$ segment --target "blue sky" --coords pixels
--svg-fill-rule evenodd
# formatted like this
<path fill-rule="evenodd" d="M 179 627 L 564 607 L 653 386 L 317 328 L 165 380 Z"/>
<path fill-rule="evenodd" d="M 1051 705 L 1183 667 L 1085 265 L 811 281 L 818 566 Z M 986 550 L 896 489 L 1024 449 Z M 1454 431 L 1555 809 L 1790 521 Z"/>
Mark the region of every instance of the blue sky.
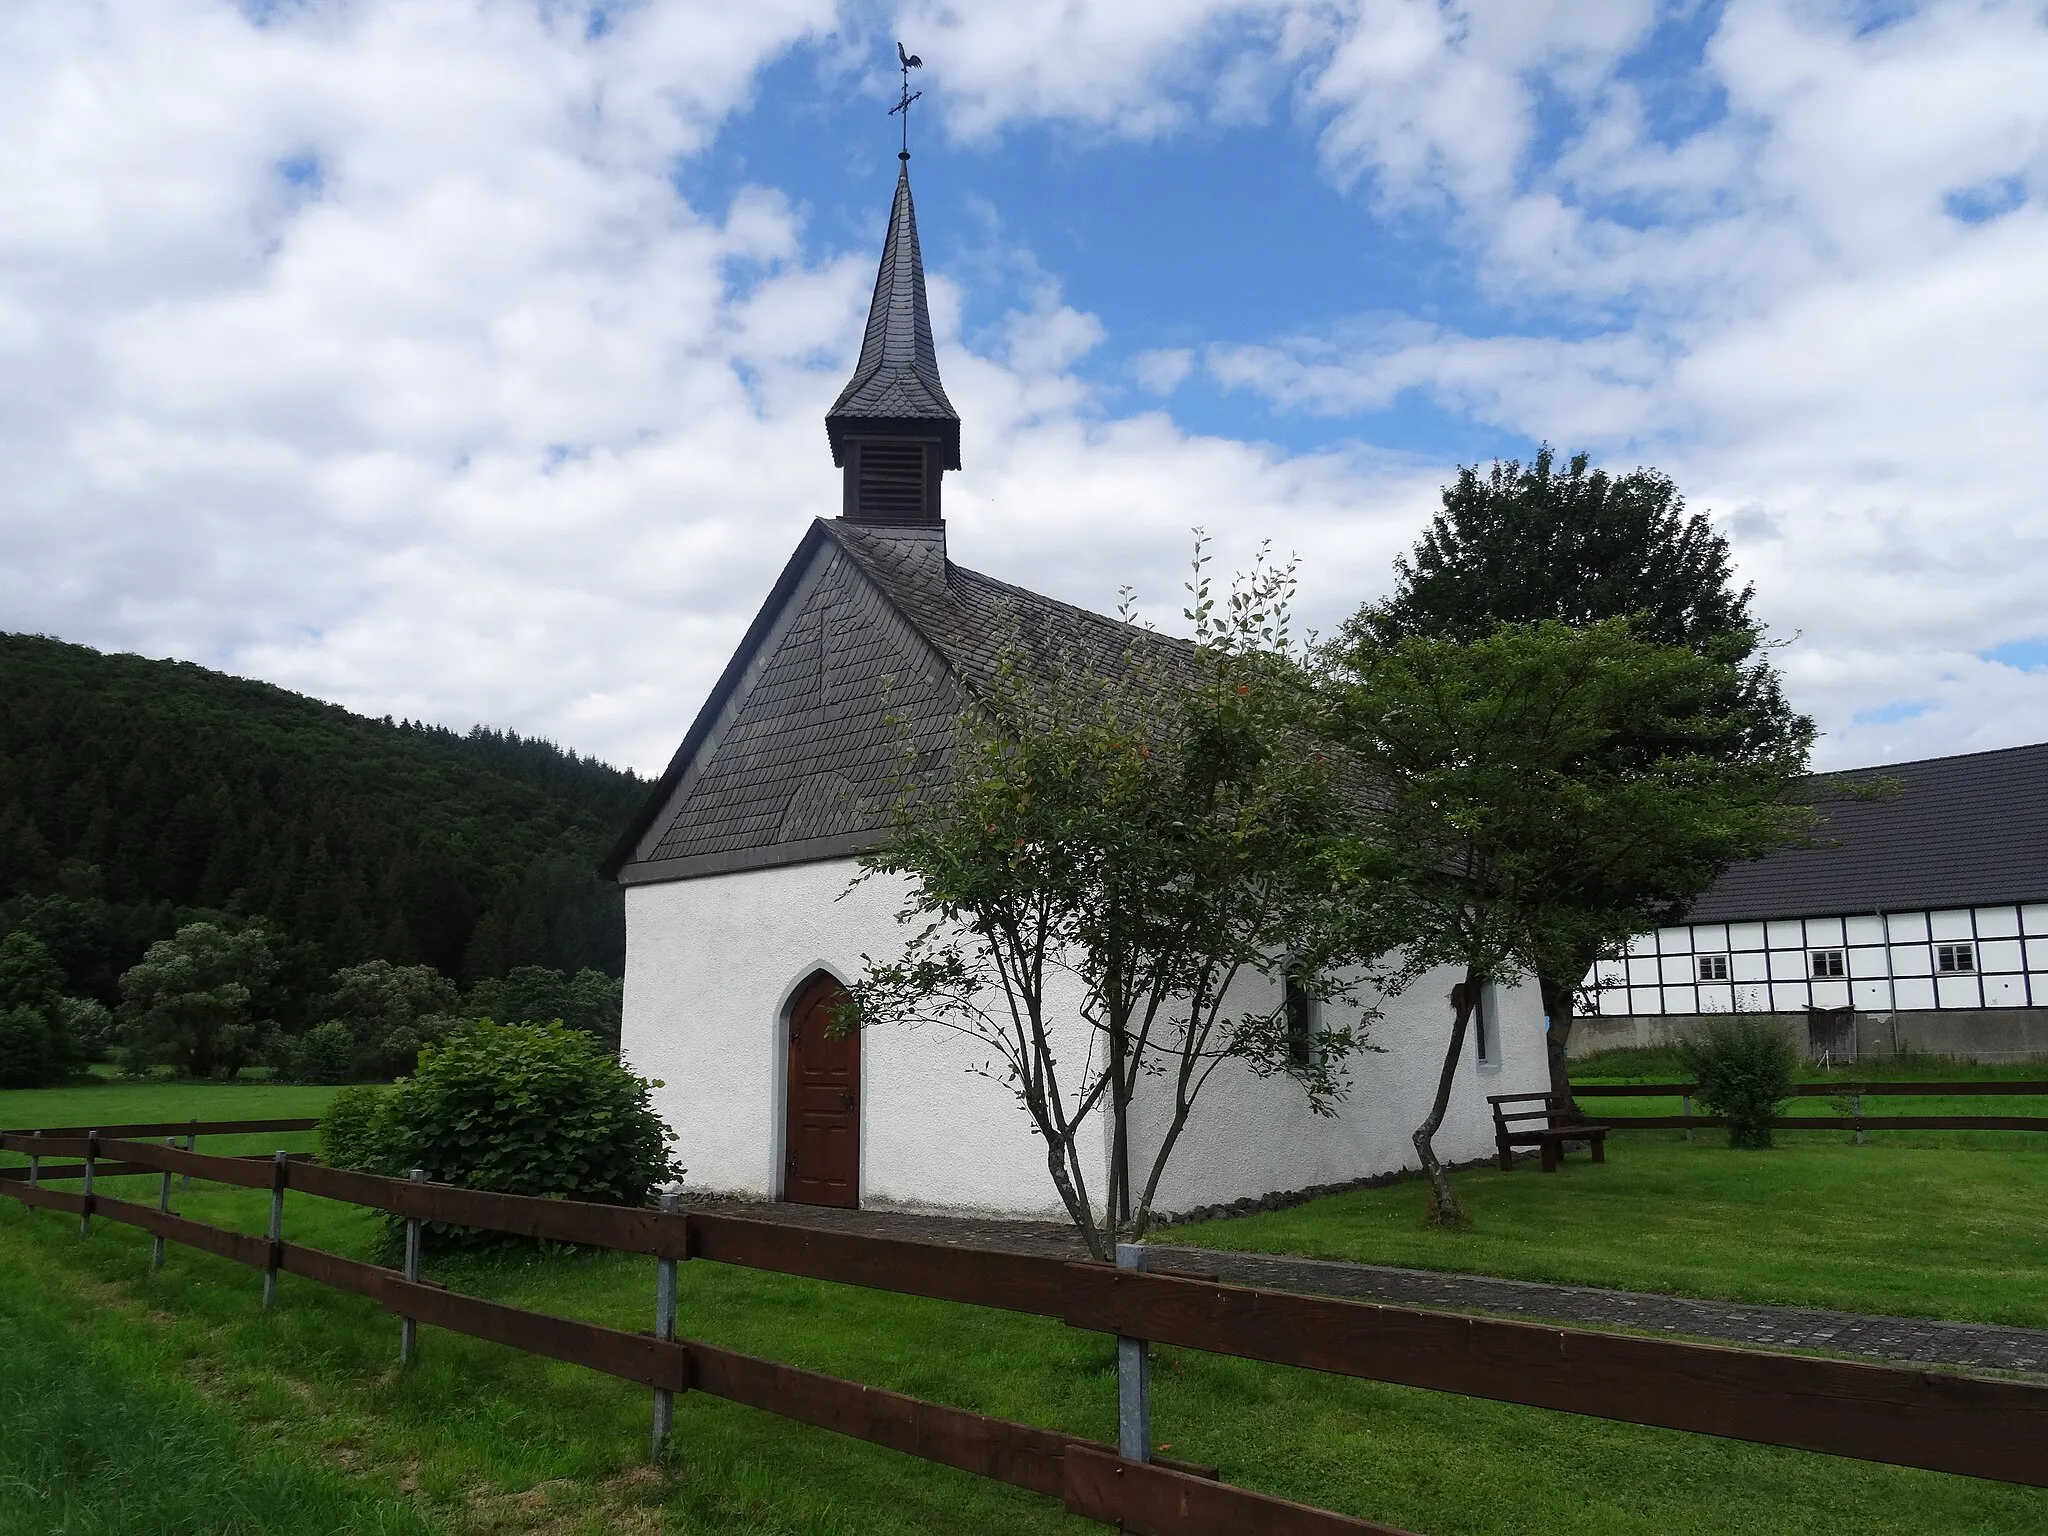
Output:
<path fill-rule="evenodd" d="M 837 503 L 819 417 L 852 362 L 895 167 L 893 40 L 922 54 L 912 167 L 948 386 L 963 413 L 966 464 L 947 496 L 956 559 L 1100 608 L 1128 583 L 1170 625 L 1193 525 L 1238 565 L 1265 539 L 1302 558 L 1302 619 L 1324 628 L 1382 589 L 1457 466 L 1552 443 L 1618 468 L 1657 464 L 1726 532 L 1829 766 L 1913 758 L 2048 737 L 2048 668 L 2039 595 L 2048 579 L 2048 92 L 2048 16 L 2023 0 L 1925 6 L 1805 0 L 1018 0 L 1001 7 L 759 0 L 748 6 L 441 0 L 167 0 L 112 27 L 68 0 L 21 0 L 0 25 L 0 450 L 11 464 L 0 525 L 0 624 L 258 675 L 366 711 L 534 731 L 645 769 L 664 761 L 807 520 Z"/>

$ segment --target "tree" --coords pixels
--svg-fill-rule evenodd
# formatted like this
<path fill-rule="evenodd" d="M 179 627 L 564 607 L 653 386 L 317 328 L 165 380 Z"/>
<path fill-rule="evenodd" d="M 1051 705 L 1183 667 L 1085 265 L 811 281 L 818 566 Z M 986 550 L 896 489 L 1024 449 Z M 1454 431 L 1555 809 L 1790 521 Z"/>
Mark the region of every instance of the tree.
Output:
<path fill-rule="evenodd" d="M 1644 467 L 1616 477 L 1590 468 L 1587 454 L 1577 453 L 1560 472 L 1547 445 L 1529 465 L 1496 462 L 1484 476 L 1476 467 L 1462 467 L 1412 557 L 1396 561 L 1397 588 L 1385 602 L 1363 608 L 1350 624 L 1350 639 L 1389 644 L 1409 635 L 1476 642 L 1502 624 L 1557 620 L 1580 627 L 1626 618 L 1641 641 L 1682 647 L 1727 668 L 1720 709 L 1733 718 L 1717 750 L 1737 761 L 1805 753 L 1813 723 L 1790 707 L 1751 608 L 1752 588 L 1735 586 L 1729 545 L 1704 515 L 1690 513 L 1670 477 Z M 1577 902 L 1590 916 L 1623 905 L 1635 910 L 1634 933 L 1672 922 L 1722 871 L 1678 858 L 1664 862 L 1631 847 L 1620 865 L 1588 863 L 1559 871 L 1551 899 L 1561 906 Z M 1547 1040 L 1552 1091 L 1569 1097 L 1568 1047 L 1580 989 L 1600 954 L 1589 939 L 1543 958 L 1536 973 L 1550 1027 Z M 1653 764 L 1667 748 L 1648 716 L 1615 732 L 1607 748 L 1621 766 Z"/>
<path fill-rule="evenodd" d="M 29 933 L 17 931 L 0 938 L 0 1087 L 39 1087 L 64 1080 L 84 1060 L 82 1049 L 67 1029 L 62 992 L 63 972 L 47 947 Z"/>
<path fill-rule="evenodd" d="M 987 1048 L 986 1075 L 1012 1091 L 1044 1144 L 1050 1179 L 1092 1253 L 1105 1258 L 1115 1237 L 1143 1235 L 1162 1176 L 1204 1087 L 1225 1062 L 1295 1079 L 1323 1114 L 1344 1091 L 1343 1061 L 1362 1044 L 1363 1026 L 1331 1026 L 1309 1052 L 1290 1036 L 1284 1005 L 1233 1009 L 1227 998 L 1240 976 L 1275 976 L 1286 962 L 1323 996 L 1345 991 L 1334 979 L 1351 953 L 1336 940 L 1354 933 L 1320 864 L 1348 824 L 1327 757 L 1304 748 L 1295 727 L 1302 677 L 1285 655 L 1292 571 L 1260 568 L 1218 605 L 1198 545 L 1190 646 L 1129 626 L 1026 638 L 1021 623 L 957 720 L 949 764 L 910 759 L 889 842 L 863 859 L 866 877 L 905 876 L 911 889 L 900 920 L 917 929 L 899 960 L 866 960 L 845 1024 L 937 1024 Z M 1147 1081 L 1162 1098 L 1156 1145 L 1133 1145 L 1130 1109 Z M 1106 1114 L 1110 1168 L 1098 1179 L 1100 1148 L 1083 1137 Z"/>
<path fill-rule="evenodd" d="M 595 968 L 586 968 L 571 976 L 540 966 L 519 966 L 500 977 L 481 982 L 470 991 L 466 1006 L 471 1013 L 512 1022 L 559 1022 L 593 1036 L 615 1052 L 619 1048 L 622 1007 L 622 983 Z"/>
<path fill-rule="evenodd" d="M 1467 1220 L 1433 1149 L 1481 986 L 1534 973 L 1628 935 L 1639 925 L 1638 891 L 1654 882 L 1685 889 L 1733 859 L 1756 857 L 1803 835 L 1813 813 L 1784 803 L 1784 790 L 1804 765 L 1804 741 L 1774 753 L 1730 750 L 1748 722 L 1727 708 L 1731 668 L 1687 649 L 1642 640 L 1625 619 L 1579 628 L 1551 621 L 1498 627 L 1484 639 L 1468 642 L 1410 636 L 1388 644 L 1355 625 L 1321 652 L 1322 725 L 1374 792 L 1352 860 L 1352 882 L 1370 929 L 1402 946 L 1398 985 L 1445 966 L 1460 974 L 1450 996 L 1451 1028 L 1434 1099 L 1413 1140 L 1432 1187 L 1430 1220 L 1456 1226 Z M 1614 747 L 1620 736 L 1655 737 L 1664 749 L 1649 761 Z M 1588 865 L 1615 873 L 1611 886 L 1590 886 L 1574 872 Z"/>
<path fill-rule="evenodd" d="M 122 976 L 124 1040 L 134 1062 L 171 1063 L 192 1077 L 211 1077 L 218 1071 L 231 1078 L 254 1057 L 261 1036 L 251 1014 L 251 1000 L 275 966 L 268 933 L 256 923 L 235 931 L 213 922 L 194 922 L 181 927 L 172 938 L 153 943 L 142 959 Z"/>
<path fill-rule="evenodd" d="M 392 1077 L 411 1068 L 423 1044 L 442 1035 L 459 1006 L 456 985 L 429 965 L 397 966 L 386 960 L 373 960 L 336 971 L 323 1009 L 327 1023 L 340 1022 L 354 1041 L 348 1062 L 337 1063 L 336 1039 L 330 1035 L 319 1047 L 303 1053 L 304 1072 L 295 1054 L 294 1074 L 319 1073 L 308 1080 L 341 1081 L 349 1076 Z"/>

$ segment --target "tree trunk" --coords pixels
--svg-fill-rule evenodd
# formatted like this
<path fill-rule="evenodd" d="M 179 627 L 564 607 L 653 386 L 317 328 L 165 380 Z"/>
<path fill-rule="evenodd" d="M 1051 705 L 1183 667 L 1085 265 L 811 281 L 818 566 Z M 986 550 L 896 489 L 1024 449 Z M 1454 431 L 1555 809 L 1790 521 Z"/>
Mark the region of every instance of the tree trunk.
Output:
<path fill-rule="evenodd" d="M 1454 1192 L 1433 1147 L 1433 1138 L 1443 1121 L 1480 983 L 1477 974 L 1469 968 L 1464 981 L 1453 987 L 1450 998 L 1455 1014 L 1452 1036 L 1445 1056 L 1430 1114 L 1413 1135 L 1413 1143 L 1432 1188 L 1427 1219 L 1429 1225 L 1453 1228 L 1469 1227 L 1471 1221 Z"/>
<path fill-rule="evenodd" d="M 1556 1115 L 1571 1122 L 1583 1121 L 1584 1117 L 1572 1096 L 1568 1062 L 1568 1048 L 1574 1017 L 1577 983 L 1539 975 L 1538 980 L 1542 1001 L 1548 1020 L 1546 1043 L 1551 1094 L 1561 1097 L 1563 1102 L 1553 1107 Z"/>

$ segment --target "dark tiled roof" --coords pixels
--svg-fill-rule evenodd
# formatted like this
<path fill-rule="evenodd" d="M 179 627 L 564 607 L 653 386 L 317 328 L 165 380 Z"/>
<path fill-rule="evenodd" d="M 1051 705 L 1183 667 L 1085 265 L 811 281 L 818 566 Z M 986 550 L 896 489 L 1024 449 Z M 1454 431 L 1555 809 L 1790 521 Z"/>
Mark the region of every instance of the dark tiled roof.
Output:
<path fill-rule="evenodd" d="M 1825 835 L 1839 843 L 1835 848 L 1789 850 L 1732 869 L 1692 907 L 1689 921 L 1715 922 L 2048 900 L 2048 743 L 1851 771 L 1840 778 L 1892 777 L 1904 788 L 1895 800 L 1828 803 Z"/>
<path fill-rule="evenodd" d="M 1166 678 L 1187 670 L 1192 649 L 1183 643 L 958 567 L 946 558 L 943 528 L 888 528 L 821 520 L 813 524 L 684 742 L 605 869 L 632 878 L 674 877 L 842 854 L 875 839 L 898 791 L 903 750 L 912 745 L 932 772 L 941 771 L 951 747 L 955 719 L 966 695 L 988 684 L 1008 649 L 1043 659 L 1064 650 L 1107 672 L 1137 667 Z"/>
<path fill-rule="evenodd" d="M 959 469 L 958 439 L 959 419 L 940 381 L 926 297 L 926 287 L 906 163 L 900 173 L 861 350 L 853 376 L 826 416 L 835 463 L 844 463 L 842 440 L 848 429 L 885 424 L 936 424 L 947 445 L 947 468 Z"/>

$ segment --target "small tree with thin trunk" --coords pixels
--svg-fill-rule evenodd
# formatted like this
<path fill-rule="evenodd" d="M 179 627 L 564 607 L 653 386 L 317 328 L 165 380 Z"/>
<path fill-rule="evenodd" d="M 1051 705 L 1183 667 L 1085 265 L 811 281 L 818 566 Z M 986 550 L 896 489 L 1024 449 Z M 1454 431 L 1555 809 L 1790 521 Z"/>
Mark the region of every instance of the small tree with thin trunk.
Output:
<path fill-rule="evenodd" d="M 949 763 L 909 761 L 889 843 L 863 859 L 867 874 L 908 876 L 912 890 L 900 919 L 916 930 L 899 959 L 866 960 L 844 1023 L 943 1027 L 985 1050 L 981 1073 L 1012 1091 L 1043 1143 L 1052 1184 L 1092 1253 L 1106 1258 L 1115 1239 L 1145 1233 L 1162 1177 L 1204 1088 L 1226 1061 L 1298 1081 L 1316 1111 L 1328 1114 L 1345 1089 L 1344 1061 L 1363 1044 L 1364 1023 L 1327 1027 L 1309 1051 L 1293 1038 L 1277 986 L 1271 1007 L 1243 1006 L 1232 995 L 1240 979 L 1277 976 L 1284 964 L 1315 994 L 1335 997 L 1359 936 L 1335 877 L 1351 814 L 1328 759 L 1300 735 L 1303 674 L 1286 653 L 1291 570 L 1261 567 L 1223 599 L 1211 592 L 1198 546 L 1189 643 L 1096 623 L 1028 640 L 1020 625 L 958 719 Z M 1161 1104 L 1156 1145 L 1133 1144 L 1132 1108 L 1148 1085 Z"/>
<path fill-rule="evenodd" d="M 1617 619 L 1579 629 L 1555 621 L 1498 627 L 1482 640 L 1466 642 L 1410 636 L 1387 643 L 1355 625 L 1320 652 L 1321 724 L 1374 789 L 1374 805 L 1353 855 L 1362 920 L 1376 936 L 1397 935 L 1402 950 L 1401 985 L 1446 966 L 1461 976 L 1450 992 L 1450 1029 L 1437 1090 L 1413 1141 L 1431 1184 L 1430 1221 L 1461 1226 L 1467 1220 L 1434 1149 L 1481 986 L 1537 973 L 1560 956 L 1618 942 L 1641 924 L 1632 884 L 1597 904 L 1576 873 L 1586 867 L 1642 869 L 1678 883 L 1736 857 L 1753 857 L 1802 836 L 1813 812 L 1783 803 L 1784 789 L 1803 767 L 1803 744 L 1776 753 L 1730 754 L 1724 744 L 1744 723 L 1727 709 L 1730 668 L 1683 647 L 1655 644 Z M 1654 735 L 1665 748 L 1650 759 L 1613 750 L 1622 734 Z"/>

